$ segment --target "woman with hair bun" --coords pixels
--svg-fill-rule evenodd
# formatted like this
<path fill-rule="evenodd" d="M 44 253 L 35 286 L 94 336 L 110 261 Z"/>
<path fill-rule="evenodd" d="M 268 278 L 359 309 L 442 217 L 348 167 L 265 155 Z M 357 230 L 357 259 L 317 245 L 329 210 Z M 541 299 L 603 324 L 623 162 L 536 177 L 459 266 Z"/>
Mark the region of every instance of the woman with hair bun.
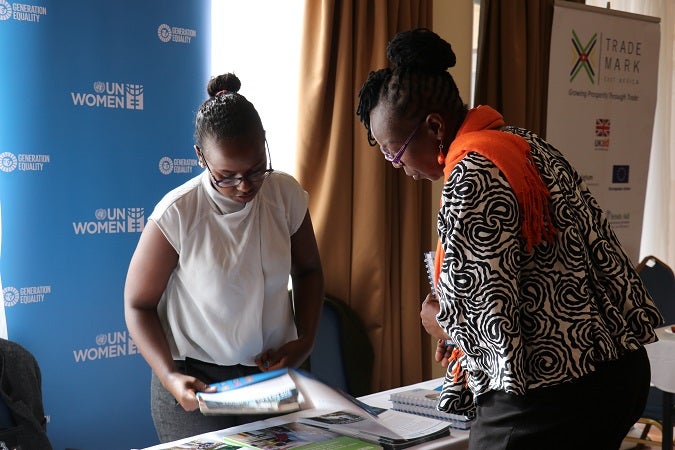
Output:
<path fill-rule="evenodd" d="M 653 329 L 663 321 L 601 209 L 578 174 L 558 150 L 530 131 L 506 125 L 502 115 L 488 105 L 467 109 L 448 70 L 456 61 L 450 44 L 427 28 L 399 32 L 388 45 L 387 54 L 393 66 L 372 72 L 360 90 L 357 114 L 366 127 L 369 143 L 378 146 L 386 160 L 416 180 L 444 180 L 437 228 L 439 239 L 435 262 L 436 298 L 428 294 L 419 313 L 426 331 L 438 340 L 436 358 L 447 370 L 438 406 L 439 410 L 476 417 L 470 432 L 470 449 L 545 449 L 595 448 L 616 449 L 643 411 L 650 383 L 650 366 L 644 345 L 657 339 Z"/>
<path fill-rule="evenodd" d="M 201 104 L 196 116 L 194 149 L 203 172 L 165 195 L 151 214 L 130 262 L 125 287 L 125 317 L 130 334 L 141 353 L 152 369 L 151 396 L 152 417 L 161 443 L 257 420 L 260 416 L 204 416 L 198 409 L 196 391 L 211 391 L 208 384 L 260 372 L 298 366 L 304 362 L 313 348 L 323 297 L 323 275 L 308 206 L 307 194 L 292 176 L 273 170 L 261 120 L 254 106 L 239 92 L 240 80 L 232 73 L 210 79 L 207 90 L 210 97 Z M 289 274 L 292 280 L 293 302 L 289 301 L 288 289 Z"/>

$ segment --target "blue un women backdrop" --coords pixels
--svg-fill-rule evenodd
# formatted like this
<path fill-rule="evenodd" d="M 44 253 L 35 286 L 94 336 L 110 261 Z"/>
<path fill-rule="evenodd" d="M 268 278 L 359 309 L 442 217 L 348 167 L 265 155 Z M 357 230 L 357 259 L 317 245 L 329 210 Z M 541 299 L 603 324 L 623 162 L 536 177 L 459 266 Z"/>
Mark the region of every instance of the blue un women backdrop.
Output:
<path fill-rule="evenodd" d="M 112 450 L 146 447 L 157 443 L 150 415 L 149 396 L 150 370 L 131 339 L 124 322 L 123 291 L 128 263 L 151 210 L 165 192 L 197 174 L 198 164 L 192 149 L 194 114 L 206 95 L 210 34 L 210 1 L 126 0 L 111 2 L 84 0 L 29 0 L 23 3 L 0 0 L 0 196 L 1 226 L 0 279 L 9 339 L 20 343 L 34 354 L 42 371 L 44 407 L 48 420 L 48 435 L 55 449 Z"/>

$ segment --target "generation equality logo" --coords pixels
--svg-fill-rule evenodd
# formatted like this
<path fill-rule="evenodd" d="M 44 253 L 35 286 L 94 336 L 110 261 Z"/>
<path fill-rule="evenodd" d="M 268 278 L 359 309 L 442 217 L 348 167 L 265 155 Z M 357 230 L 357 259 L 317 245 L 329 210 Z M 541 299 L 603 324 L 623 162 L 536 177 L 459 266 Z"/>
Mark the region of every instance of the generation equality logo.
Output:
<path fill-rule="evenodd" d="M 197 34 L 196 30 L 192 29 L 173 26 L 166 24 L 159 24 L 157 31 L 157 35 L 159 40 L 164 43 L 173 42 L 187 44 L 191 44 L 192 38 L 195 38 Z"/>
<path fill-rule="evenodd" d="M 159 159 L 158 168 L 163 175 L 178 174 L 188 174 L 193 172 L 193 168 L 198 165 L 198 160 L 193 158 L 192 159 L 186 158 L 173 158 L 166 156 Z"/>
<path fill-rule="evenodd" d="M 47 295 L 51 294 L 51 285 L 45 285 L 43 286 L 31 286 L 21 287 L 7 286 L 2 291 L 3 302 L 5 307 L 12 307 L 18 304 L 22 304 L 41 303 L 45 301 Z"/>
<path fill-rule="evenodd" d="M 21 3 L 13 3 L 11 4 L 5 0 L 0 0 L 0 21 L 15 20 L 25 22 L 40 22 L 41 17 L 47 15 L 47 8 L 43 6 Z"/>
<path fill-rule="evenodd" d="M 44 171 L 46 165 L 50 163 L 50 154 L 15 154 L 7 151 L 0 153 L 0 172 L 10 173 L 16 170 L 23 171 Z"/>

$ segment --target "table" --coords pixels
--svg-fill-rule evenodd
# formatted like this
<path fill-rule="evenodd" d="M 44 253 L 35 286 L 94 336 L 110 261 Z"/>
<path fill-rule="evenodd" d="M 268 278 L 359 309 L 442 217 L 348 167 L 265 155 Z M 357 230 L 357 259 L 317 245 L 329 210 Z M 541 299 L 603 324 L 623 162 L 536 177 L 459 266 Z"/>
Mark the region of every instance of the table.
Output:
<path fill-rule="evenodd" d="M 468 448 L 469 430 L 460 430 L 451 428 L 451 435 L 440 439 L 409 447 L 410 450 L 434 450 L 438 449 L 457 450 L 464 450 Z M 435 379 L 421 382 L 360 397 L 358 399 L 369 405 L 379 407 L 390 408 L 393 406 L 389 399 L 389 395 L 394 392 L 415 388 L 423 388 L 432 389 L 438 387 L 442 382 L 442 378 Z M 220 437 L 238 432 L 252 430 L 261 427 L 260 421 L 246 424 L 179 440 L 169 443 L 156 445 L 141 450 L 163 450 L 194 439 L 199 437 L 219 440 Z M 295 421 L 298 417 L 309 416 L 313 414 L 313 410 L 304 410 L 265 420 L 265 426 L 278 425 Z"/>
<path fill-rule="evenodd" d="M 662 405 L 663 403 L 663 422 L 662 449 L 672 450 L 673 434 L 673 424 L 671 415 L 674 395 L 675 391 L 675 335 L 670 330 L 670 326 L 658 328 L 656 331 L 659 341 L 645 346 L 649 357 L 651 368 L 651 384 L 663 392 Z"/>

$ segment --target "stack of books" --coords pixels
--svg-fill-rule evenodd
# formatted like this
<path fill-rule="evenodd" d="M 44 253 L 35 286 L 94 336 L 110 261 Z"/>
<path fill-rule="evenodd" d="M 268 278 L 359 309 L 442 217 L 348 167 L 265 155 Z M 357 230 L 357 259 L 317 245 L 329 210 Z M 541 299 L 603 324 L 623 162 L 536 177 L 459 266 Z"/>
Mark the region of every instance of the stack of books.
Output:
<path fill-rule="evenodd" d="M 436 407 L 439 401 L 440 392 L 437 390 L 417 388 L 407 390 L 393 393 L 389 396 L 394 410 L 413 414 L 442 420 L 449 422 L 450 427 L 458 429 L 467 430 L 471 428 L 471 420 L 463 415 L 451 414 L 443 411 L 439 411 Z"/>

